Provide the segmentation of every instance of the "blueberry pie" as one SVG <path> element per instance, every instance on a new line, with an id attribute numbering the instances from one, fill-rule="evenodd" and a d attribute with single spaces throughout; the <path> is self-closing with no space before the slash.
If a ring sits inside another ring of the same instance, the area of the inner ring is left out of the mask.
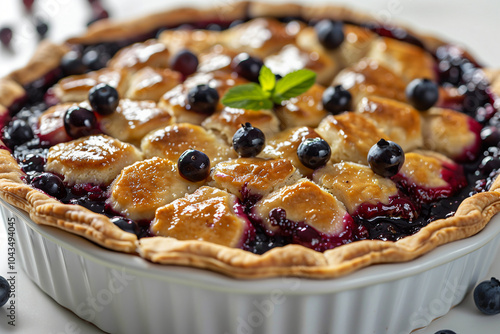
<path id="1" fill-rule="evenodd" d="M 412 260 L 442 244 L 478 234 L 499 210 L 500 196 L 496 177 L 500 164 L 500 71 L 482 68 L 466 51 L 430 36 L 421 35 L 401 27 L 388 26 L 368 16 L 335 6 L 280 5 L 254 2 L 238 2 L 228 6 L 203 10 L 183 8 L 125 22 L 102 21 L 91 25 L 86 33 L 58 45 L 44 40 L 28 64 L 0 80 L 0 198 L 27 212 L 36 223 L 60 228 L 109 249 L 129 253 L 159 264 L 195 266 L 237 277 L 254 278 L 288 275 L 319 278 L 337 277 L 372 264 Z"/>

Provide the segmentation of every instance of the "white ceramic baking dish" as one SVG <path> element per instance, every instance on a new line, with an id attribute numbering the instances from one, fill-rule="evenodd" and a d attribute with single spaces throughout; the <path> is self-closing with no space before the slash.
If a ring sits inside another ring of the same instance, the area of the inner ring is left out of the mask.
<path id="1" fill-rule="evenodd" d="M 106 250 L 82 238 L 51 227 L 37 225 L 23 212 L 1 201 L 3 220 L 15 217 L 19 259 L 28 276 L 44 291 L 60 304 L 109 333 L 250 334 L 269 334 L 384 333 L 405 334 L 427 325 L 434 319 L 444 315 L 466 295 L 489 270 L 500 243 L 500 216 L 493 219 L 482 232 L 472 237 L 441 246 L 418 259 L 405 263 L 375 265 L 338 279 L 318 280 L 291 278 L 280 278 L 257 280 L 237 280 L 215 273 L 192 268 L 156 265 L 136 256 Z"/>

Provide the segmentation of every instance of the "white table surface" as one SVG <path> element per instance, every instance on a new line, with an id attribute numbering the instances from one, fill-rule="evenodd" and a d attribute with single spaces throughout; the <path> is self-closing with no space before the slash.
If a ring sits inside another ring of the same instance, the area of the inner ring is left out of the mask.
<path id="1" fill-rule="evenodd" d="M 434 33 L 468 47 L 484 65 L 500 68 L 500 44 L 495 36 L 500 30 L 500 2 L 488 0 L 465 1 L 461 0 L 380 0 L 346 1 L 339 0 L 335 3 L 342 3 L 376 13 L 380 18 L 404 22 L 418 28 L 421 31 Z M 8 326 L 4 311 L 0 309 L 0 333 L 51 334 L 104 333 L 94 326 L 84 321 L 55 302 L 32 283 L 22 270 L 18 270 L 17 278 L 16 327 Z M 14 27 L 13 51 L 9 52 L 0 47 L 0 76 L 7 74 L 10 70 L 21 66 L 26 62 L 36 45 L 36 37 L 32 24 L 22 9 L 21 0 L 2 0 L 0 15 L 0 26 L 8 24 Z M 90 11 L 86 0 L 37 0 L 34 12 L 48 20 L 51 27 L 48 37 L 56 41 L 61 41 L 84 30 L 84 26 L 90 15 Z M 495 334 L 500 332 L 500 316 L 483 316 L 475 307 L 470 293 L 462 303 L 453 309 L 445 316 L 436 320 L 428 327 L 415 333 L 424 334 L 432 334 L 441 329 L 452 329 L 458 334 Z M 210 1 L 190 0 L 170 0 L 166 1 L 146 0 L 102 0 L 114 18 L 122 18 L 134 16 L 160 9 L 180 5 L 216 4 L 230 5 L 234 0 L 214 0 Z M 8 273 L 6 235 L 4 225 L 0 222 L 0 275 L 4 276 Z M 500 278 L 500 252 L 493 266 L 485 279 L 494 276 Z M 307 3 L 328 1 L 314 1 L 310 0 Z"/>

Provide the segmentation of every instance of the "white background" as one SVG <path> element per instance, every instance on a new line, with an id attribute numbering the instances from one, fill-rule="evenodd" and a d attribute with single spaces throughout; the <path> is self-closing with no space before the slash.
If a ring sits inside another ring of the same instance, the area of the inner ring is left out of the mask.
<path id="1" fill-rule="evenodd" d="M 432 33 L 465 46 L 484 64 L 491 67 L 500 67 L 500 44 L 497 36 L 500 32 L 500 2 L 489 0 L 476 0 L 472 1 L 460 0 L 380 0 L 346 1 L 339 0 L 334 3 L 340 3 L 374 13 L 383 19 L 388 19 L 415 27 L 420 31 Z M 6 324 L 5 310 L 0 309 L 0 333 L 49 334 L 103 333 L 92 325 L 81 320 L 70 312 L 57 304 L 34 285 L 20 270 L 17 277 L 17 325 L 14 329 Z M 26 62 L 36 46 L 37 40 L 30 18 L 23 12 L 21 0 L 1 0 L 0 27 L 7 24 L 15 27 L 12 52 L 0 47 L 0 77 L 5 75 L 15 68 L 20 67 Z M 90 10 L 86 0 L 37 0 L 34 12 L 48 20 L 51 27 L 48 37 L 58 42 L 82 32 L 90 15 Z M 500 315 L 490 317 L 480 314 L 475 307 L 470 293 L 462 303 L 444 317 L 435 321 L 427 328 L 416 333 L 423 334 L 432 334 L 441 329 L 452 329 L 458 334 L 499 334 Z M 214 0 L 210 1 L 190 0 L 166 0 L 162 1 L 150 0 L 102 0 L 114 18 L 124 18 L 152 12 L 156 10 L 182 5 L 231 5 L 232 0 Z M 5 230 L 4 225 L 0 223 L 0 275 L 5 275 L 7 270 Z M 500 277 L 500 253 L 496 262 L 486 278 L 493 276 Z M 306 3 L 326 2 L 310 0 Z"/>

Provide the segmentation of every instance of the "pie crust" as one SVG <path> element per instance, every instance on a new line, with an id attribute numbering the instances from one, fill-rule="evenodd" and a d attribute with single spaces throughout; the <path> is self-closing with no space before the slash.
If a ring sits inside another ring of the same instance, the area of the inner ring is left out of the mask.
<path id="1" fill-rule="evenodd" d="M 64 204 L 27 185 L 23 180 L 24 175 L 16 161 L 7 149 L 0 149 L 0 197 L 5 201 L 26 212 L 32 220 L 38 224 L 52 226 L 84 237 L 108 249 L 135 254 L 153 262 L 168 265 L 182 265 L 208 269 L 238 278 L 257 278 L 281 276 L 293 276 L 317 278 L 331 278 L 341 276 L 372 264 L 408 261 L 418 257 L 443 244 L 471 236 L 481 231 L 494 215 L 500 211 L 500 180 L 495 180 L 488 191 L 477 194 L 464 200 L 460 205 L 454 216 L 432 222 L 416 233 L 396 241 L 365 240 L 351 243 L 321 253 L 298 245 L 289 245 L 272 249 L 261 255 L 257 255 L 244 250 L 199 240 L 182 240 L 162 236 L 138 239 L 135 235 L 123 231 L 112 223 L 106 216 L 94 213 L 80 206 Z M 207 9 L 182 8 L 124 22 L 100 21 L 91 26 L 84 35 L 67 40 L 69 44 L 90 44 L 123 39 L 146 34 L 168 22 L 172 25 L 188 22 L 214 21 L 219 20 L 231 21 L 251 17 L 270 16 L 275 17 L 300 16 L 306 19 L 331 18 L 355 23 L 374 22 L 374 18 L 345 8 L 334 6 L 311 7 L 294 4 L 272 4 L 253 2 L 237 2 L 226 6 Z M 0 80 L 0 106 L 12 106 L 16 96 L 22 97 L 22 86 L 27 85 L 57 70 L 61 58 L 69 49 L 68 44 L 59 45 L 43 41 L 32 58 L 25 67 Z M 446 43 L 431 36 L 420 35 L 409 31 L 422 40 L 426 48 L 432 51 Z M 485 70 L 496 93 L 500 95 L 500 71 Z M 354 162 L 365 162 L 368 146 L 357 147 L 354 142 Z M 219 189 L 221 200 L 234 200 L 235 196 Z M 358 114 L 352 113 L 339 119 L 348 125 L 347 118 L 356 118 Z M 333 116 L 328 116 L 326 127 L 336 124 Z M 390 66 L 391 60 L 380 58 L 381 64 Z M 408 72 L 408 79 L 422 75 Z M 331 162 L 340 162 L 343 152 L 339 152 L 337 161 Z M 240 229 L 245 223 L 234 222 Z M 277 50 L 260 50 L 268 54 Z M 225 148 L 226 142 L 217 143 Z M 426 65 L 426 57 L 421 62 Z M 235 244 L 234 239 L 227 244 Z M 231 215 L 228 219 L 234 221 Z"/>

